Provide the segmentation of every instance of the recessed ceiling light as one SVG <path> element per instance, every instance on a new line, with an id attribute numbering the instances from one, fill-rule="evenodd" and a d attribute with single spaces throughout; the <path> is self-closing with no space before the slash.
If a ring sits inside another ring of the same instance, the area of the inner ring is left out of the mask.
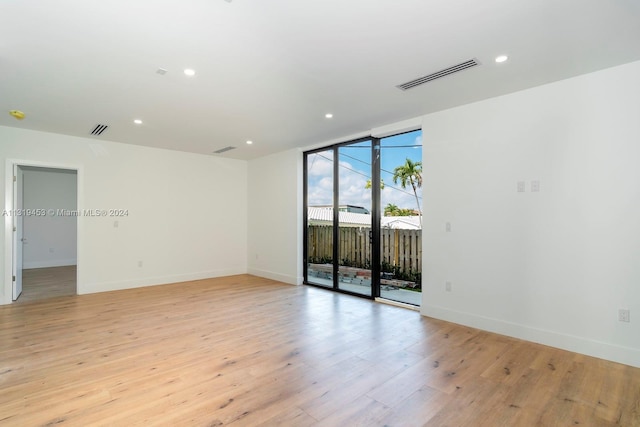
<path id="1" fill-rule="evenodd" d="M 252 142 L 254 141 L 248 140 L 247 139 L 246 144 L 250 145 L 254 143 Z"/>
<path id="2" fill-rule="evenodd" d="M 500 55 L 495 58 L 495 62 L 498 63 L 502 63 L 508 60 L 508 56 L 504 55 Z"/>
<path id="3" fill-rule="evenodd" d="M 325 114 L 325 117 L 329 119 L 332 118 L 333 118 L 333 114 L 329 113 Z"/>
<path id="4" fill-rule="evenodd" d="M 185 69 L 184 72 L 185 75 L 188 76 L 194 76 L 195 74 L 195 70 L 191 69 Z"/>
<path id="5" fill-rule="evenodd" d="M 142 124 L 142 120 L 138 119 L 135 119 L 134 122 L 136 124 Z"/>

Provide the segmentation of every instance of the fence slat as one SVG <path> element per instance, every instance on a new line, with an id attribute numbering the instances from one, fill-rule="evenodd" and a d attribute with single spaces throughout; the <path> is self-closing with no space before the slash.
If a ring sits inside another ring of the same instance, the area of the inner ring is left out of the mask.
<path id="1" fill-rule="evenodd" d="M 397 267 L 401 273 L 422 272 L 422 230 L 386 229 L 381 229 L 381 262 Z M 339 263 L 345 263 L 360 268 L 370 268 L 371 254 L 371 245 L 369 241 L 370 227 L 339 227 L 339 241 L 334 243 L 339 244 Z M 313 225 L 308 227 L 309 258 L 311 262 L 328 261 L 333 259 L 333 227 L 325 225 Z"/>

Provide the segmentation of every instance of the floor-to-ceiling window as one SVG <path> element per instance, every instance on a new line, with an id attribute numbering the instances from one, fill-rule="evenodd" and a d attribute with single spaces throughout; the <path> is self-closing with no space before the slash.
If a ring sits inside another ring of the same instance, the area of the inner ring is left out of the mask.
<path id="1" fill-rule="evenodd" d="M 422 132 L 419 130 L 380 139 L 380 177 L 384 187 L 381 191 L 381 232 L 381 276 L 380 297 L 414 305 L 421 305 L 422 250 Z"/>
<path id="2" fill-rule="evenodd" d="M 414 305 L 420 305 L 421 253 L 421 131 L 417 131 L 385 138 L 365 138 L 305 153 L 305 283 L 368 297 L 380 297 Z"/>
<path id="3" fill-rule="evenodd" d="M 305 154 L 305 197 L 307 209 L 307 224 L 305 235 L 305 254 L 306 270 L 305 279 L 307 283 L 327 287 L 334 287 L 333 279 L 334 275 L 334 218 L 333 214 L 334 194 L 334 148 Z"/>
<path id="4" fill-rule="evenodd" d="M 372 189 L 370 185 L 372 174 L 371 157 L 373 140 L 366 140 L 337 147 L 338 159 L 338 189 L 337 193 L 338 209 L 338 254 L 337 263 L 339 268 L 338 281 L 338 289 L 369 296 L 372 294 Z"/>

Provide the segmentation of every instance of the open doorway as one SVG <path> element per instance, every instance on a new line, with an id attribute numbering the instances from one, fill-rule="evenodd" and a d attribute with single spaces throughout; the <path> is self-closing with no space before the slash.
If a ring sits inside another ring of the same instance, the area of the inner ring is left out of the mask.
<path id="1" fill-rule="evenodd" d="M 14 279 L 12 300 L 19 303 L 77 294 L 77 253 L 78 183 L 76 170 L 20 165 L 15 165 L 14 206 L 14 236 L 13 255 Z"/>

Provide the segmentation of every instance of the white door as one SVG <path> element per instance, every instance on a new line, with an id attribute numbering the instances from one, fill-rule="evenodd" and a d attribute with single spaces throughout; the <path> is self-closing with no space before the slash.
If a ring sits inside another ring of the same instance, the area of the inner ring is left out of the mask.
<path id="1" fill-rule="evenodd" d="M 23 238 L 23 176 L 23 171 L 18 165 L 14 165 L 13 206 L 14 210 L 13 215 L 13 224 L 14 228 L 13 237 L 13 290 L 12 297 L 15 302 L 22 292 L 22 278 Z"/>

